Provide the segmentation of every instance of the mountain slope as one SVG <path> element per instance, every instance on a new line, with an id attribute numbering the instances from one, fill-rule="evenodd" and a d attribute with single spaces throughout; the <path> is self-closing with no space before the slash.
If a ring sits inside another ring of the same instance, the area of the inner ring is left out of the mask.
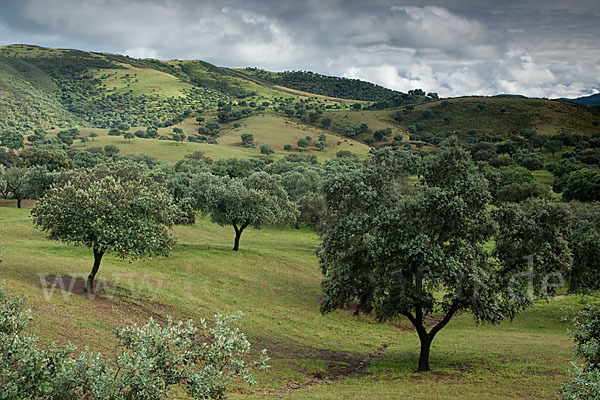
<path id="1" fill-rule="evenodd" d="M 600 105 L 600 93 L 597 93 L 592 95 L 573 99 L 560 99 L 562 100 L 569 101 L 584 105 L 589 107 L 594 106 Z"/>

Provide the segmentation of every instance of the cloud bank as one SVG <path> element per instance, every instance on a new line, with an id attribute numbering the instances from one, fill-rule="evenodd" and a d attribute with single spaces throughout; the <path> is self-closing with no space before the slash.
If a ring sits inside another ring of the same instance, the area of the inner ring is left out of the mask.
<path id="1" fill-rule="evenodd" d="M 45 46 L 122 53 L 138 58 L 185 59 L 201 59 L 218 65 L 234 67 L 253 66 L 273 70 L 310 70 L 327 74 L 363 79 L 402 91 L 418 88 L 445 96 L 510 93 L 539 97 L 576 97 L 596 92 L 600 87 L 600 47 L 596 44 L 600 33 L 600 4 L 595 0 L 506 1 L 501 3 L 470 0 L 432 0 L 427 3 L 386 0 L 359 1 L 353 0 L 315 0 L 301 1 L 247 0 L 202 1 L 186 0 L 5 0 L 0 15 L 0 44 L 25 43 Z"/>

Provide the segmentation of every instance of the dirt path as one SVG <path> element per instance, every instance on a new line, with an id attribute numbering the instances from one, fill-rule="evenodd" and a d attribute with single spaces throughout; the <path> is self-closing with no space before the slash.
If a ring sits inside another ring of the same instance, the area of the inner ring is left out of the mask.
<path id="1" fill-rule="evenodd" d="M 361 374 L 371 361 L 381 357 L 388 348 L 388 344 L 383 343 L 374 352 L 364 355 L 358 355 L 352 356 L 345 352 L 341 352 L 319 351 L 320 358 L 329 362 L 327 371 L 315 373 L 312 378 L 307 383 L 291 382 L 287 386 L 274 389 L 266 390 L 262 393 L 266 395 L 275 395 L 281 397 L 285 395 L 301 389 L 305 389 L 313 386 L 331 382 L 342 378 L 355 376 Z"/>

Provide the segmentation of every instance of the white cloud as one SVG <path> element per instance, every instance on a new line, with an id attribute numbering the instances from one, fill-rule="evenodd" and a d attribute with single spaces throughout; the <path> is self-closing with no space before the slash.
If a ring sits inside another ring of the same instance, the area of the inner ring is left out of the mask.
<path id="1" fill-rule="evenodd" d="M 159 56 L 158 52 L 154 49 L 146 47 L 135 47 L 137 48 L 132 48 L 124 50 L 124 54 L 129 56 L 133 58 L 156 58 Z"/>
<path id="2" fill-rule="evenodd" d="M 405 0 L 378 0 L 370 2 L 343 0 L 284 2 L 273 0 L 88 0 L 3 0 L 3 9 L 0 15 L 0 41 L 37 44 L 52 47 L 68 47 L 128 54 L 133 57 L 194 58 L 226 66 L 255 66 L 275 70 L 309 69 L 318 72 L 364 79 L 401 91 L 420 88 L 447 96 L 509 92 L 535 96 L 578 96 L 600 87 L 600 50 L 597 45 L 599 5 L 595 1 L 582 0 L 576 4 L 565 0 L 551 0 L 543 5 L 533 0 L 508 1 L 500 5 L 472 0 L 430 0 L 427 6 L 406 5 Z"/>

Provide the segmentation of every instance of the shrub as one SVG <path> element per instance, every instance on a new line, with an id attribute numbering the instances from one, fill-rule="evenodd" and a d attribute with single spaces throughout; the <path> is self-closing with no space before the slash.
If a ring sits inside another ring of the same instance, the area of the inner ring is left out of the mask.
<path id="1" fill-rule="evenodd" d="M 572 363 L 573 367 L 571 371 L 572 380 L 562 387 L 561 391 L 564 400 L 596 399 L 600 398 L 600 307 L 597 305 L 588 305 L 585 309 L 577 313 L 574 323 L 575 330 L 571 334 L 575 343 L 574 353 L 583 359 L 583 364 Z"/>
<path id="2" fill-rule="evenodd" d="M 237 378 L 252 385 L 255 381 L 246 362 L 251 346 L 244 334 L 232 326 L 242 314 L 225 317 L 216 314 L 213 328 L 205 320 L 201 320 L 199 329 L 190 321 L 173 323 L 170 317 L 165 328 L 151 318 L 143 327 L 129 326 L 116 331 L 117 344 L 114 360 L 108 360 L 86 349 L 76 355 L 77 348 L 70 346 L 62 349 L 53 344 L 47 349 L 38 348 L 37 338 L 24 333 L 30 314 L 24 310 L 24 300 L 8 296 L 0 286 L 0 379 L 3 399 L 113 399 L 118 400 L 135 399 L 169 399 L 173 388 L 177 387 L 194 399 L 223 398 L 231 381 Z M 268 359 L 264 350 L 261 359 L 257 364 L 266 369 Z"/>

